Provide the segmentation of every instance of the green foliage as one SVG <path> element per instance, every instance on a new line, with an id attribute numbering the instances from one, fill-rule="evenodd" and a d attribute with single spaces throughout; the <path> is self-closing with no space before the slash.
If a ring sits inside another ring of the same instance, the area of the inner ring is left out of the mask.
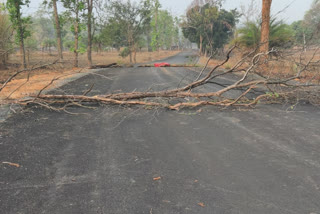
<path id="1" fill-rule="evenodd" d="M 204 39 L 203 40 L 202 44 L 205 48 L 207 46 L 211 51 L 216 49 L 221 48 L 227 43 L 233 34 L 233 30 L 235 26 L 238 21 L 239 15 L 236 10 L 227 11 L 213 4 L 208 3 L 200 7 L 197 5 L 191 8 L 187 12 L 186 17 L 182 24 L 182 29 L 184 36 L 192 42 L 197 43 L 200 47 L 200 38 Z"/>
<path id="2" fill-rule="evenodd" d="M 109 32 L 109 34 L 105 36 L 105 41 L 110 44 L 116 41 L 121 45 L 127 46 L 130 50 L 129 54 L 133 51 L 135 51 L 137 46 L 136 45 L 145 32 L 148 28 L 150 24 L 151 11 L 151 7 L 150 0 L 143 0 L 138 3 L 129 1 L 117 1 L 115 0 L 110 2 L 109 9 L 111 15 L 110 15 L 107 26 L 103 30 L 103 32 Z"/>
<path id="3" fill-rule="evenodd" d="M 266 96 L 267 95 L 271 98 L 278 98 L 281 96 L 276 92 L 272 93 L 274 92 L 266 92 Z"/>
<path id="4" fill-rule="evenodd" d="M 294 32 L 290 26 L 286 24 L 282 21 L 278 21 L 274 18 L 270 23 L 270 48 L 275 47 L 280 47 L 284 48 L 292 46 L 292 45 L 294 41 Z M 245 47 L 253 48 L 257 46 L 260 42 L 261 28 L 260 21 L 256 21 L 258 22 L 249 22 L 245 23 L 243 27 L 239 28 L 237 34 L 237 38 L 232 43 L 236 43 Z"/>
<path id="5" fill-rule="evenodd" d="M 52 48 L 50 47 L 55 47 L 56 45 L 56 41 L 53 39 L 46 39 L 42 42 L 42 46 L 45 47 Z"/>
<path id="6" fill-rule="evenodd" d="M 6 6 L 9 13 L 10 20 L 13 28 L 15 29 L 16 33 L 16 41 L 17 43 L 21 42 L 21 40 L 25 39 L 31 36 L 30 30 L 27 29 L 28 25 L 32 24 L 31 23 L 31 18 L 30 16 L 26 17 L 22 17 L 22 13 L 21 10 L 22 6 L 28 6 L 30 2 L 29 0 L 7 0 Z"/>
<path id="7" fill-rule="evenodd" d="M 71 40 L 68 40 L 64 42 L 63 45 L 64 47 L 68 49 L 72 52 L 76 51 L 75 50 L 74 45 L 75 47 L 75 42 Z M 78 47 L 77 52 L 82 54 L 86 52 L 87 48 L 86 50 L 86 44 L 85 44 L 82 42 L 81 41 L 78 45 Z"/>
<path id="8" fill-rule="evenodd" d="M 151 46 L 154 51 L 161 47 L 165 47 L 166 49 L 170 49 L 171 47 L 175 42 L 176 41 L 179 34 L 179 30 L 175 17 L 166 10 L 159 10 L 157 16 L 158 17 L 154 16 L 152 18 L 151 25 L 153 30 L 152 33 L 152 39 Z"/>
<path id="9" fill-rule="evenodd" d="M 1 3 L 0 5 L 0 67 L 2 67 L 1 64 L 4 65 L 6 64 L 6 56 L 10 51 L 10 50 L 12 47 L 12 43 L 11 39 L 12 33 L 12 29 L 10 23 L 8 14 L 5 11 L 3 6 L 1 9 Z"/>
<path id="10" fill-rule="evenodd" d="M 145 38 L 141 37 L 137 40 L 136 47 L 140 49 L 141 49 L 147 45 L 147 42 Z"/>
<path id="11" fill-rule="evenodd" d="M 36 38 L 32 37 L 30 37 L 26 39 L 25 42 L 25 48 L 29 50 L 36 50 L 38 46 L 38 42 Z"/>
<path id="12" fill-rule="evenodd" d="M 125 58 L 130 55 L 130 49 L 128 47 L 124 48 L 120 53 L 119 56 L 122 56 L 120 57 Z"/>
<path id="13" fill-rule="evenodd" d="M 292 26 L 295 31 L 295 38 L 297 42 L 297 43 L 302 44 L 304 43 L 304 37 L 307 44 L 311 45 L 312 44 L 319 44 L 320 40 L 320 1 L 316 0 L 314 0 L 312 4 L 310 9 L 306 12 L 303 20 L 293 23 Z"/>
<path id="14" fill-rule="evenodd" d="M 306 26 L 307 25 L 303 22 L 305 21 L 300 20 L 300 21 L 293 22 L 291 25 L 291 27 L 294 32 L 295 43 L 298 44 L 302 45 L 306 42 L 312 40 L 313 34 L 312 29 Z"/>
<path id="15" fill-rule="evenodd" d="M 238 37 L 232 42 L 237 43 L 246 47 L 255 47 L 259 44 L 261 31 L 260 28 L 260 24 L 255 22 L 248 22 L 242 27 L 237 30 Z"/>
<path id="16" fill-rule="evenodd" d="M 55 41 L 56 36 L 55 35 L 54 22 L 52 17 L 46 15 L 47 11 L 41 10 L 41 9 L 36 12 L 36 15 L 32 17 L 32 24 L 29 29 L 30 29 L 32 35 L 31 40 L 36 40 L 38 46 L 41 45 L 47 41 L 45 40 L 51 40 Z M 53 46 L 52 44 L 51 47 Z"/>
<path id="17" fill-rule="evenodd" d="M 110 18 L 108 23 L 104 26 L 103 26 L 100 35 L 99 33 L 99 38 L 104 45 L 118 49 L 121 47 L 129 45 L 128 44 L 127 37 L 125 33 L 123 32 L 123 28 L 120 23 L 116 19 Z"/>

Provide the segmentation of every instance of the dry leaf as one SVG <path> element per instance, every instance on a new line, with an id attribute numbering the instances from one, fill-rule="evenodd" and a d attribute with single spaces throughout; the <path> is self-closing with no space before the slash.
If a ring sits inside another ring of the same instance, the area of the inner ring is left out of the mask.
<path id="1" fill-rule="evenodd" d="M 155 181 L 162 179 L 160 178 L 162 177 L 157 177 L 152 179 Z"/>
<path id="2" fill-rule="evenodd" d="M 205 207 L 205 204 L 201 202 L 197 204 L 200 205 L 198 206 Z"/>
<path id="3" fill-rule="evenodd" d="M 7 164 L 11 166 L 14 166 L 18 168 L 20 167 L 20 165 L 16 163 L 6 162 L 2 162 L 3 164 Z"/>

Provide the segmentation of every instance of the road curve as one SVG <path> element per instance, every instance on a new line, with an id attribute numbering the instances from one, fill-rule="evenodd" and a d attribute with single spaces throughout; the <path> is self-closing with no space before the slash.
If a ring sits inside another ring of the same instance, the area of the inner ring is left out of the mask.
<path id="1" fill-rule="evenodd" d="M 281 105 L 261 106 L 252 110 L 240 110 L 236 109 L 224 110 L 212 107 L 205 107 L 200 110 L 169 111 L 164 109 L 150 109 L 146 107 L 100 106 L 92 106 L 93 108 L 71 108 L 67 110 L 73 114 L 53 112 L 46 109 L 30 107 L 0 123 L 0 213 L 9 214 L 23 213 L 94 214 L 166 214 L 185 213 L 206 214 L 219 213 L 234 214 L 320 214 L 320 112 L 318 108 L 300 104 L 293 109 Z M 90 95 L 122 91 L 124 92 L 171 89 L 191 81 L 198 75 L 196 71 L 184 68 L 116 68 L 101 70 L 81 78 L 58 89 L 52 93 L 82 94 L 95 83 Z M 220 86 L 211 85 L 198 89 L 202 91 L 217 90 Z M 176 58 L 181 63 L 182 56 L 187 60 L 188 53 L 183 53 Z M 229 79 L 219 79 L 225 84 L 232 82 L 232 75 Z"/>

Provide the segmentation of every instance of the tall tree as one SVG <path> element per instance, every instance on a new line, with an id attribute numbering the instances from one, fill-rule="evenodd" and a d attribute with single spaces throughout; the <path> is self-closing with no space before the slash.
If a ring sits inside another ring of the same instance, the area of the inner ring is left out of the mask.
<path id="1" fill-rule="evenodd" d="M 320 38 L 320 1 L 318 0 L 314 0 L 312 4 L 311 3 L 311 8 L 306 12 L 304 18 L 300 23 L 300 30 L 304 30 L 302 32 L 302 36 L 305 44 L 303 45 L 318 44 L 319 44 Z"/>
<path id="2" fill-rule="evenodd" d="M 61 16 L 59 16 L 57 4 L 58 0 L 44 0 L 43 4 L 48 6 L 53 9 L 54 25 L 55 32 L 56 36 L 56 45 L 58 52 L 58 57 L 61 62 L 63 59 L 63 47 L 62 38 L 61 27 L 62 29 L 61 23 L 61 19 L 60 21 Z"/>
<path id="3" fill-rule="evenodd" d="M 182 24 L 182 29 L 184 36 L 192 42 L 197 43 L 200 49 L 200 54 L 211 52 L 217 49 L 223 50 L 223 47 L 231 37 L 233 34 L 233 30 L 238 20 L 238 14 L 236 10 L 227 11 L 209 3 L 202 6 L 196 6 L 188 10 L 186 18 Z"/>
<path id="4" fill-rule="evenodd" d="M 154 0 L 150 3 L 152 3 L 152 8 L 153 18 L 151 24 L 152 31 L 151 36 L 151 46 L 153 50 L 153 51 L 158 50 L 159 50 L 160 45 L 159 42 L 159 9 L 161 8 L 161 4 L 160 4 L 159 0 Z"/>
<path id="5" fill-rule="evenodd" d="M 25 39 L 30 36 L 30 32 L 31 31 L 27 30 L 27 25 L 31 23 L 30 17 L 22 17 L 22 13 L 21 10 L 22 6 L 28 6 L 30 2 L 29 0 L 7 0 L 7 7 L 12 25 L 16 32 L 16 41 L 19 43 L 20 47 L 21 63 L 23 68 L 27 68 L 26 60 L 26 56 L 24 42 Z"/>
<path id="6" fill-rule="evenodd" d="M 12 33 L 11 24 L 10 26 L 9 18 L 5 10 L 4 9 L 3 5 L 0 4 L 0 69 L 5 69 L 6 67 L 7 58 L 9 53 L 11 41 Z"/>
<path id="7" fill-rule="evenodd" d="M 61 33 L 60 22 L 58 13 L 57 4 L 57 0 L 52 0 L 53 9 L 55 22 L 56 37 L 57 41 L 58 56 L 60 60 L 63 60 L 63 51 L 62 40 Z"/>
<path id="8" fill-rule="evenodd" d="M 74 54 L 74 64 L 73 62 L 74 67 L 78 67 L 79 44 L 79 37 L 81 30 L 80 22 L 81 16 L 82 11 L 85 9 L 85 2 L 82 0 L 63 0 L 63 4 L 66 9 L 67 9 L 67 13 L 66 16 L 69 17 L 73 24 L 71 28 L 72 33 L 73 31 L 74 37 L 74 46 L 73 50 Z"/>
<path id="9" fill-rule="evenodd" d="M 272 0 L 262 0 L 262 12 L 261 33 L 260 44 L 261 42 L 260 51 L 261 52 L 268 52 L 269 50 L 269 44 L 270 26 L 270 12 L 271 8 Z"/>
<path id="10" fill-rule="evenodd" d="M 150 1 L 146 0 L 140 1 L 138 5 L 136 2 L 131 2 L 130 0 L 124 1 L 115 1 L 110 2 L 110 8 L 111 16 L 108 22 L 114 23 L 119 26 L 121 34 L 125 36 L 127 44 L 129 56 L 130 56 L 130 62 L 136 62 L 137 43 L 141 38 L 142 35 L 146 32 L 146 28 L 150 25 L 151 9 Z M 121 36 L 120 34 L 116 36 Z"/>
<path id="11" fill-rule="evenodd" d="M 93 0 L 86 0 L 87 6 L 87 32 L 88 36 L 87 53 L 87 58 L 89 67 L 93 66 L 92 65 L 92 32 L 92 22 L 93 16 L 92 18 L 93 4 Z"/>

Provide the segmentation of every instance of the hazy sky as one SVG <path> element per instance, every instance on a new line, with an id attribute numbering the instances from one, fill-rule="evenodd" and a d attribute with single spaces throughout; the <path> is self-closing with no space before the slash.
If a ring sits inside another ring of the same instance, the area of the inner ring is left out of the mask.
<path id="1" fill-rule="evenodd" d="M 272 13 L 275 14 L 284 9 L 284 8 L 289 5 L 291 6 L 279 15 L 282 18 L 286 21 L 290 23 L 296 20 L 299 20 L 303 18 L 304 14 L 310 7 L 313 0 L 273 0 L 272 5 Z M 179 16 L 184 14 L 185 10 L 192 1 L 193 0 L 160 0 L 161 3 L 164 9 L 167 9 Z M 223 7 L 227 9 L 231 9 L 238 8 L 243 4 L 245 5 L 250 3 L 252 0 L 225 0 Z M 26 10 L 30 13 L 35 12 L 42 0 L 31 0 L 30 8 Z M 256 2 L 261 3 L 262 0 L 256 0 Z M 259 4 L 259 10 L 261 7 Z"/>
<path id="2" fill-rule="evenodd" d="M 282 10 L 287 6 L 290 5 L 290 7 L 283 12 L 281 13 L 281 17 L 285 20 L 290 23 L 294 21 L 299 20 L 303 18 L 305 12 L 310 9 L 310 6 L 313 1 L 314 0 L 273 0 L 272 5 L 272 13 L 275 14 Z M 163 7 L 170 10 L 174 13 L 181 15 L 184 13 L 187 7 L 192 1 L 193 0 L 160 0 L 161 3 Z M 252 1 L 250 0 L 225 0 L 223 7 L 227 9 L 231 9 L 238 8 L 243 4 L 245 5 L 250 3 Z M 257 0 L 255 1 L 259 3 L 263 1 L 261 0 Z M 261 6 L 259 5 L 259 9 L 261 9 Z"/>

